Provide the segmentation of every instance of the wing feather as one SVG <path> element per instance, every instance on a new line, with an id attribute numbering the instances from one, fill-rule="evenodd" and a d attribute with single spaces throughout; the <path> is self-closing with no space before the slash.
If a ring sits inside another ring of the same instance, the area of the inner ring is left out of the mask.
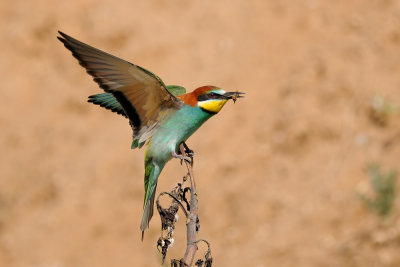
<path id="1" fill-rule="evenodd" d="M 171 114 L 175 110 L 180 108 L 183 104 L 181 100 L 177 98 L 168 91 L 165 85 L 159 77 L 151 72 L 143 68 L 83 43 L 59 31 L 61 37 L 57 37 L 63 43 L 65 47 L 71 51 L 73 55 L 92 77 L 97 84 L 105 91 L 112 94 L 119 102 L 124 112 L 129 119 L 134 131 L 134 139 L 139 139 L 144 141 L 151 137 L 146 134 L 146 138 L 141 138 L 142 135 L 148 131 L 152 132 L 157 125 L 160 115 L 160 111 L 168 111 L 162 113 Z M 114 103 L 109 103 L 105 108 L 110 108 L 114 107 Z"/>

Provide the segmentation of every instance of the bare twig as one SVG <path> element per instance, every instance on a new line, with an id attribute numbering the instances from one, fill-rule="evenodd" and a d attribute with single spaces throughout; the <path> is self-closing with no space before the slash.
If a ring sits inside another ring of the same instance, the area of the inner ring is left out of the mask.
<path id="1" fill-rule="evenodd" d="M 204 256 L 205 260 L 199 259 L 196 261 L 196 265 L 200 267 L 203 266 L 204 263 L 205 267 L 210 267 L 212 266 L 212 262 L 213 260 L 211 254 L 211 249 L 210 244 L 207 240 L 201 239 L 200 239 L 196 241 L 196 243 L 203 242 L 207 244 L 208 248 Z"/>
<path id="2" fill-rule="evenodd" d="M 190 177 L 191 187 L 191 194 L 190 205 L 189 220 L 187 224 L 187 246 L 186 251 L 183 258 L 183 263 L 187 265 L 187 266 L 191 266 L 193 262 L 195 254 L 197 250 L 196 235 L 196 227 L 198 216 L 198 205 L 195 181 L 191 164 L 185 161 L 186 166 Z M 187 156 L 185 150 L 183 143 L 180 143 L 180 150 L 183 156 Z"/>

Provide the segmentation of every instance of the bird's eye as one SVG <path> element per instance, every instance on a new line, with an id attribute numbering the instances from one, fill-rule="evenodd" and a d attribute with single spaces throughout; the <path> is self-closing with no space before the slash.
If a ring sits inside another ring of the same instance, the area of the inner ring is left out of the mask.
<path id="1" fill-rule="evenodd" d="M 209 94 L 210 98 L 215 98 L 216 96 L 217 95 L 213 92 L 212 92 Z"/>

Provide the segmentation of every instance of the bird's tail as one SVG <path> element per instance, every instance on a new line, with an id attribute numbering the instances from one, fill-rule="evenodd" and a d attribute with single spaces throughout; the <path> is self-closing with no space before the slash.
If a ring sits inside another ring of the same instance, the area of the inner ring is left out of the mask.
<path id="1" fill-rule="evenodd" d="M 149 223 L 153 215 L 154 201 L 155 197 L 155 193 L 157 185 L 157 181 L 161 171 L 164 166 L 160 166 L 156 163 L 152 161 L 152 158 L 146 158 L 145 163 L 145 179 L 144 177 L 145 185 L 145 192 L 143 212 L 140 228 L 142 232 L 142 241 L 144 236 L 144 231 L 149 227 Z"/>

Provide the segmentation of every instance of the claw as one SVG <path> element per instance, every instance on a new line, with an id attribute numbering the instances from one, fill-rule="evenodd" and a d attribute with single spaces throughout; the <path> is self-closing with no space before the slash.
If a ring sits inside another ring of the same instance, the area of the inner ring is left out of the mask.
<path id="1" fill-rule="evenodd" d="M 185 149 L 185 153 L 190 159 L 191 160 L 187 162 L 191 164 L 191 166 L 193 166 L 194 160 L 193 161 L 194 151 L 189 148 L 185 142 L 182 142 L 183 145 Z M 182 159 L 181 161 L 181 166 L 182 164 Z"/>
<path id="2" fill-rule="evenodd" d="M 185 153 L 189 156 L 187 157 L 193 158 L 194 154 L 194 151 L 189 149 L 187 150 L 185 150 Z"/>
<path id="3" fill-rule="evenodd" d="M 185 152 L 191 159 L 194 155 L 194 151 L 189 148 L 185 142 L 183 142 L 183 145 L 185 149 Z"/>

